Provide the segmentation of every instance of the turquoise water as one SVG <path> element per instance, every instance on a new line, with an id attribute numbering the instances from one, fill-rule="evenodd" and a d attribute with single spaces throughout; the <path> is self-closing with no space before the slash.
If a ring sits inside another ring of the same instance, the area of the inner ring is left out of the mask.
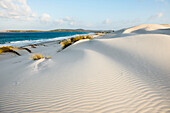
<path id="1" fill-rule="evenodd" d="M 60 40 L 76 36 L 77 35 L 84 35 L 88 33 L 84 32 L 36 32 L 34 33 L 0 33 L 0 46 L 10 46 L 19 47 L 31 44 L 35 44 L 45 42 L 57 40 Z"/>

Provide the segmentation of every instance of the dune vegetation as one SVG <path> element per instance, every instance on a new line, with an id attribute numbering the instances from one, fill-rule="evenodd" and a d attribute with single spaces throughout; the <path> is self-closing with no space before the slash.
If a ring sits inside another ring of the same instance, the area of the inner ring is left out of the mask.
<path id="1" fill-rule="evenodd" d="M 89 35 L 85 36 L 83 35 L 81 36 L 74 37 L 67 39 L 65 39 L 59 42 L 62 47 L 62 49 L 64 49 L 74 43 L 80 40 L 87 39 L 88 39 L 92 40 L 93 38 L 93 36 Z"/>
<path id="2" fill-rule="evenodd" d="M 35 54 L 30 58 L 34 60 L 45 59 L 51 59 L 51 57 L 47 57 L 42 55 L 43 54 Z"/>
<path id="3" fill-rule="evenodd" d="M 32 53 L 32 51 L 27 48 L 19 47 L 5 46 L 1 47 L 0 48 L 0 54 L 3 53 L 8 53 L 6 52 L 17 54 L 15 55 L 22 56 L 17 52 L 13 50 L 15 49 L 20 49 L 28 51 L 30 53 Z"/>
<path id="4" fill-rule="evenodd" d="M 4 53 L 8 52 L 13 53 L 19 56 L 21 56 L 19 53 L 13 50 L 9 47 L 0 47 L 0 54 L 3 53 Z"/>
<path id="5" fill-rule="evenodd" d="M 111 33 L 109 32 L 106 32 L 102 33 L 96 33 L 96 35 L 102 36 L 106 34 L 107 33 Z"/>
<path id="6" fill-rule="evenodd" d="M 22 47 L 17 47 L 7 46 L 11 49 L 20 49 L 28 51 L 29 53 L 33 53 L 32 52 L 30 49 Z"/>

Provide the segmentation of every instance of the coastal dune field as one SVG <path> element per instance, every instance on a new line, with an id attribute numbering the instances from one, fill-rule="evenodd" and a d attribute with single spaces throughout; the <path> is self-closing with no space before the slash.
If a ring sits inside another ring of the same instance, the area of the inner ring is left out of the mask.
<path id="1" fill-rule="evenodd" d="M 103 36 L 99 36 L 91 40 L 81 40 L 66 48 L 59 52 L 56 51 L 62 47 L 57 42 L 43 43 L 47 46 L 39 46 L 36 48 L 30 48 L 33 52 L 40 53 L 46 56 L 51 56 L 51 59 L 41 59 L 36 61 L 29 59 L 32 55 L 26 52 L 20 56 L 14 55 L 11 53 L 0 54 L 0 112 L 5 113 L 12 112 L 10 113 L 19 112 L 37 112 L 41 113 L 46 112 L 71 113 L 170 113 L 170 36 L 170 25 L 164 25 L 148 24 L 133 27 L 117 31 L 107 34 Z"/>

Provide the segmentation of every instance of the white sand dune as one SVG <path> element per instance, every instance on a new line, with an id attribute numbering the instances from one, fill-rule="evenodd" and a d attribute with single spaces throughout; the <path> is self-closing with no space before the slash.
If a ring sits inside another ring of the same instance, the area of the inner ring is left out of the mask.
<path id="1" fill-rule="evenodd" d="M 157 24 L 144 24 L 142 25 L 137 26 L 130 28 L 127 29 L 123 32 L 124 34 L 129 33 L 138 33 L 142 34 L 140 33 L 144 34 L 148 33 L 152 33 L 159 34 L 157 33 L 164 34 L 168 33 L 168 35 L 170 35 L 170 31 L 169 33 L 170 29 L 170 25 L 164 24 L 159 24 L 161 25 Z"/>
<path id="2" fill-rule="evenodd" d="M 16 57 L 0 61 L 0 112 L 41 112 L 81 113 L 159 113 L 169 113 L 170 111 L 170 54 L 170 35 L 164 33 L 160 34 L 160 32 L 152 34 L 137 33 L 133 34 L 132 31 L 144 29 L 140 27 L 138 28 L 125 29 L 131 34 L 124 35 L 123 31 L 110 34 L 91 40 L 84 40 L 80 41 L 58 53 L 56 51 L 58 46 L 54 44 L 50 44 L 46 47 L 44 47 L 47 55 L 52 56 L 52 59 L 48 60 L 37 61 L 35 62 L 28 59 L 28 54 L 20 57 Z M 156 29 L 163 29 L 159 25 Z M 41 48 L 37 48 L 36 51 L 43 49 Z M 155 27 L 155 25 L 148 25 L 151 27 Z"/>

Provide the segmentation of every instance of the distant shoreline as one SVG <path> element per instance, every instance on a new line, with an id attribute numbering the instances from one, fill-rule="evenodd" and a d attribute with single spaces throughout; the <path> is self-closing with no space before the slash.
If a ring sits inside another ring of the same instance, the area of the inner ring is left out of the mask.
<path id="1" fill-rule="evenodd" d="M 45 31 L 35 30 L 24 30 L 26 31 L 22 30 L 14 30 L 0 31 L 0 33 L 28 33 L 41 32 L 90 32 L 101 33 L 105 32 L 103 33 L 114 32 L 114 30 L 91 30 L 77 29 L 56 29 L 54 30 Z"/>
<path id="2" fill-rule="evenodd" d="M 21 31 L 23 30 L 19 31 L 21 30 L 17 31 L 13 30 L 9 30 L 7 31 L 0 31 L 0 33 L 4 33 L 17 32 L 44 32 L 42 31 Z"/>

